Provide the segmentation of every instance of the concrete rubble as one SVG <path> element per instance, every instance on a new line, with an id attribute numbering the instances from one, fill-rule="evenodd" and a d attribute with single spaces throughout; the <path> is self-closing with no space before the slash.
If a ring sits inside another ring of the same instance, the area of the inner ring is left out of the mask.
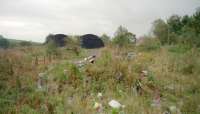
<path id="1" fill-rule="evenodd" d="M 37 86 L 39 90 L 44 90 L 47 83 L 47 81 L 45 77 L 45 73 L 39 73 L 38 77 Z"/>
<path id="2" fill-rule="evenodd" d="M 136 57 L 136 53 L 134 52 L 129 52 L 127 55 L 127 59 L 130 60 L 135 58 Z"/>
<path id="3" fill-rule="evenodd" d="M 110 105 L 108 106 L 112 106 L 111 107 L 116 109 L 123 108 L 126 106 L 119 103 L 119 102 L 115 100 L 111 100 L 108 104 Z"/>
<path id="4" fill-rule="evenodd" d="M 89 63 L 93 63 L 92 64 L 95 62 L 96 56 L 97 55 L 94 55 L 87 57 L 80 61 L 79 61 L 76 63 L 79 68 L 83 67 L 84 66 Z"/>

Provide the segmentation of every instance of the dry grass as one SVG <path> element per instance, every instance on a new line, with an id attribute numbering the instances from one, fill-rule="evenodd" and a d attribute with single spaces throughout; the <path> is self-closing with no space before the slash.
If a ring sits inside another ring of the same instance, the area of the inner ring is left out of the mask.
<path id="1" fill-rule="evenodd" d="M 200 74 L 199 65 L 200 65 L 199 52 L 195 48 L 184 53 L 178 53 L 170 52 L 168 47 L 164 47 L 153 49 L 150 51 L 143 50 L 143 52 L 140 47 L 115 48 L 114 46 L 109 46 L 100 50 L 97 60 L 94 64 L 89 64 L 80 69 L 76 65 L 72 65 L 72 61 L 77 60 L 86 56 L 87 50 L 81 50 L 83 51 L 81 55 L 77 56 L 71 52 L 64 49 L 60 49 L 62 57 L 58 59 L 55 59 L 56 62 L 49 64 L 42 64 L 38 66 L 32 65 L 31 61 L 35 52 L 42 56 L 44 52 L 37 52 L 36 48 L 20 50 L 22 49 L 11 50 L 1 53 L 1 62 L 8 60 L 13 69 L 13 77 L 9 78 L 4 82 L 10 86 L 7 88 L 2 88 L 2 90 L 11 92 L 3 95 L 9 96 L 9 94 L 13 95 L 12 102 L 8 102 L 0 111 L 3 113 L 22 113 L 26 114 L 30 113 L 39 114 L 47 113 L 58 114 L 94 114 L 98 112 L 93 108 L 94 102 L 100 102 L 103 106 L 103 114 L 112 114 L 116 113 L 129 114 L 160 114 L 169 109 L 170 106 L 175 106 L 184 113 L 193 114 L 198 114 L 199 108 L 200 90 L 199 92 L 200 84 L 197 82 L 200 81 L 199 72 Z M 133 88 L 137 79 L 138 79 L 142 70 L 147 70 L 151 78 L 152 82 L 145 85 L 146 89 L 143 95 L 135 95 Z M 44 91 L 38 91 L 37 86 L 38 73 L 47 71 L 47 85 L 48 89 Z M 113 99 L 117 99 L 120 103 L 125 105 L 125 108 L 115 111 L 108 105 L 108 102 Z M 161 95 L 161 108 L 152 107 L 151 104 L 157 90 L 159 90 Z M 137 56 L 130 60 L 127 59 L 127 52 L 135 52 Z M 99 99 L 96 94 L 99 92 L 103 93 L 103 98 Z M 2 99 L 10 100 L 10 97 L 1 96 Z M 0 103 L 2 107 L 6 103 L 2 101 Z M 67 74 L 63 72 L 66 68 Z M 7 70 L 3 70 L 5 74 Z"/>

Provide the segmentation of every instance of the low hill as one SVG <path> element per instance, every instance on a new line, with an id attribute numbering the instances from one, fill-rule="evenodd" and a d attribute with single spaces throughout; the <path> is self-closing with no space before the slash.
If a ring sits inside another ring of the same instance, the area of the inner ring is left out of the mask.
<path id="1" fill-rule="evenodd" d="M 8 39 L 6 38 L 9 42 L 11 47 L 25 46 L 31 46 L 29 45 L 35 46 L 36 45 L 40 45 L 41 43 L 29 41 L 23 40 L 12 39 Z"/>

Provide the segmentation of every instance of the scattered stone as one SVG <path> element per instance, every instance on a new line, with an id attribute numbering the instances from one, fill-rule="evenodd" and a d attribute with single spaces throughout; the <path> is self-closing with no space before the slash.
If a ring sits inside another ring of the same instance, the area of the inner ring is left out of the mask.
<path id="1" fill-rule="evenodd" d="M 68 73 L 67 74 L 68 70 L 64 69 L 63 73 L 65 74 L 63 75 L 67 75 Z"/>
<path id="2" fill-rule="evenodd" d="M 70 106 L 73 102 L 73 96 L 71 96 L 69 97 L 68 98 L 67 102 Z"/>
<path id="3" fill-rule="evenodd" d="M 80 61 L 79 61 L 76 63 L 79 68 L 80 68 L 89 63 L 92 63 L 92 65 L 95 61 L 96 55 L 91 56 L 87 57 Z"/>
<path id="4" fill-rule="evenodd" d="M 125 106 L 120 104 L 119 102 L 115 100 L 111 100 L 108 104 L 110 105 L 108 106 L 112 106 L 110 107 L 117 109 L 126 107 Z"/>
<path id="5" fill-rule="evenodd" d="M 172 114 L 168 111 L 164 111 L 166 112 L 163 112 L 163 114 Z"/>
<path id="6" fill-rule="evenodd" d="M 148 71 L 144 70 L 141 72 L 144 76 L 147 76 L 148 75 Z"/>
<path id="7" fill-rule="evenodd" d="M 123 80 L 123 76 L 122 72 L 118 72 L 116 78 L 119 82 Z"/>
<path id="8" fill-rule="evenodd" d="M 127 59 L 129 60 L 133 59 L 136 55 L 137 54 L 133 52 L 129 52 L 127 55 Z"/>
<path id="9" fill-rule="evenodd" d="M 176 89 L 175 88 L 173 84 L 169 85 L 164 88 L 172 91 Z"/>
<path id="10" fill-rule="evenodd" d="M 97 96 L 99 98 L 101 98 L 103 96 L 102 93 L 98 93 Z"/>
<path id="11" fill-rule="evenodd" d="M 176 106 L 170 106 L 169 108 L 171 112 L 176 112 Z"/>
<path id="12" fill-rule="evenodd" d="M 151 106 L 154 107 L 160 108 L 161 107 L 160 100 L 161 99 L 153 99 Z"/>
<path id="13" fill-rule="evenodd" d="M 93 64 L 95 61 L 95 59 L 90 59 L 89 62 Z"/>
<path id="14" fill-rule="evenodd" d="M 170 106 L 169 109 L 171 113 L 180 114 L 181 114 L 180 108 L 179 110 L 176 106 Z"/>

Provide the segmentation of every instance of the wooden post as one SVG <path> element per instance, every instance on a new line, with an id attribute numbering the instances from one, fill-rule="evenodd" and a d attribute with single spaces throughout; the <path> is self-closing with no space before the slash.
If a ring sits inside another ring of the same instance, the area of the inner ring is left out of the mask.
<path id="1" fill-rule="evenodd" d="M 35 60 L 35 65 L 38 65 L 38 57 L 36 55 Z"/>

